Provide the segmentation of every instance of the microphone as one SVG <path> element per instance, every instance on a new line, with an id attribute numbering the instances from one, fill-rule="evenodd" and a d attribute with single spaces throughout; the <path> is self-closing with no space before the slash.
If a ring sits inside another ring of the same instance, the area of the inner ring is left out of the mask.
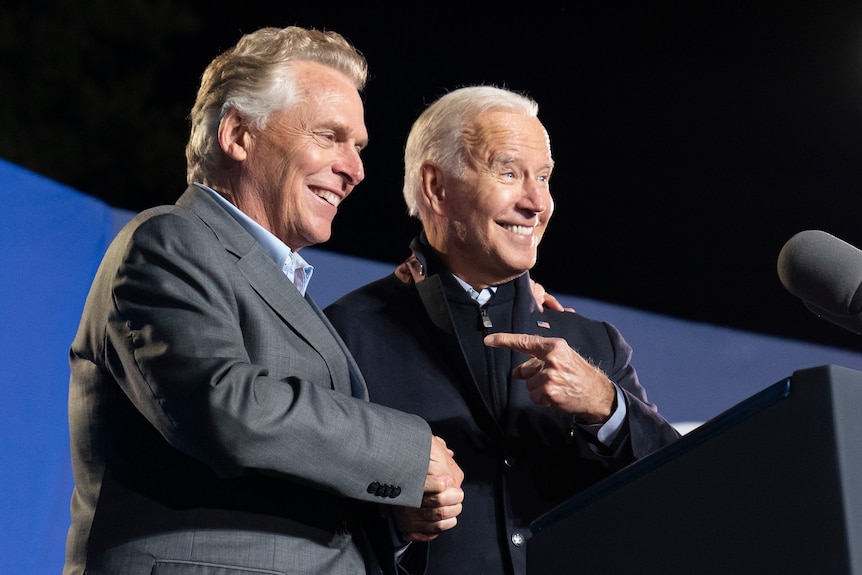
<path id="1" fill-rule="evenodd" d="M 832 323 L 858 334 L 862 333 L 862 251 L 848 243 L 823 231 L 807 229 L 792 236 L 781 249 L 778 257 L 777 268 L 780 281 L 790 293 L 800 298 L 808 309 L 816 315 Z"/>

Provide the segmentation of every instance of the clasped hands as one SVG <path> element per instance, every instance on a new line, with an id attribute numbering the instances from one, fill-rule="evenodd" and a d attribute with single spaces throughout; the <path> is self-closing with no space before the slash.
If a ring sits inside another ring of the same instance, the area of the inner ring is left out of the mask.
<path id="1" fill-rule="evenodd" d="M 454 460 L 454 454 L 442 438 L 433 435 L 428 472 L 426 476 L 423 499 L 420 508 L 404 507 L 394 507 L 391 514 L 401 540 L 422 542 L 434 540 L 440 533 L 457 525 L 457 516 L 461 513 L 464 493 L 460 486 L 464 478 L 464 473 Z"/>

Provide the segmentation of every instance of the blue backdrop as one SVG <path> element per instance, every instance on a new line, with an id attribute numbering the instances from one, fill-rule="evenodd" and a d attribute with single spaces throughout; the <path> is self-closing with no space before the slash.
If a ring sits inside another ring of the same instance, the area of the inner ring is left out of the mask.
<path id="1" fill-rule="evenodd" d="M 2 574 L 41 575 L 61 572 L 72 487 L 68 443 L 67 409 L 68 349 L 75 332 L 88 287 L 110 239 L 131 214 L 114 209 L 89 196 L 0 160 L 0 188 L 3 208 L 0 223 L 0 349 L 7 349 L 7 360 L 0 364 L 0 516 Z M 612 321 L 635 348 L 634 362 L 643 384 L 666 417 L 684 429 L 716 415 L 763 388 L 803 368 L 832 363 L 862 371 L 862 342 L 858 353 L 685 321 L 558 293 L 565 304 L 586 315 Z M 316 267 L 310 291 L 322 307 L 349 290 L 391 272 L 392 265 L 334 254 L 317 249 L 305 249 L 302 254 Z"/>

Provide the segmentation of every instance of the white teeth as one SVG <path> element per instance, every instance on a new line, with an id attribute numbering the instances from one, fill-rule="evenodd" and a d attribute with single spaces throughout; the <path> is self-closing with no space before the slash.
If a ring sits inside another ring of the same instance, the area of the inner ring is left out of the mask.
<path id="1" fill-rule="evenodd" d="M 513 233 L 520 235 L 529 235 L 532 233 L 533 227 L 529 226 L 515 225 L 503 225 L 504 228 Z"/>
<path id="2" fill-rule="evenodd" d="M 336 194 L 325 190 L 315 190 L 315 194 L 317 195 L 332 205 L 336 207 L 340 204 L 342 198 Z"/>

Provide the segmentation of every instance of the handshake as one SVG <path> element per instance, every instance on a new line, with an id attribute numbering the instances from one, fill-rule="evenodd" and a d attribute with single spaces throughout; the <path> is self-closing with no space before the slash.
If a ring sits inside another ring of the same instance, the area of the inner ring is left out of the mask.
<path id="1" fill-rule="evenodd" d="M 433 540 L 442 532 L 452 528 L 457 524 L 457 516 L 461 513 L 464 494 L 461 485 L 465 474 L 453 459 L 454 454 L 442 438 L 433 435 L 428 472 L 426 478 L 422 503 L 419 508 L 405 507 L 395 507 L 392 512 L 395 525 L 402 540 L 424 542 Z"/>

